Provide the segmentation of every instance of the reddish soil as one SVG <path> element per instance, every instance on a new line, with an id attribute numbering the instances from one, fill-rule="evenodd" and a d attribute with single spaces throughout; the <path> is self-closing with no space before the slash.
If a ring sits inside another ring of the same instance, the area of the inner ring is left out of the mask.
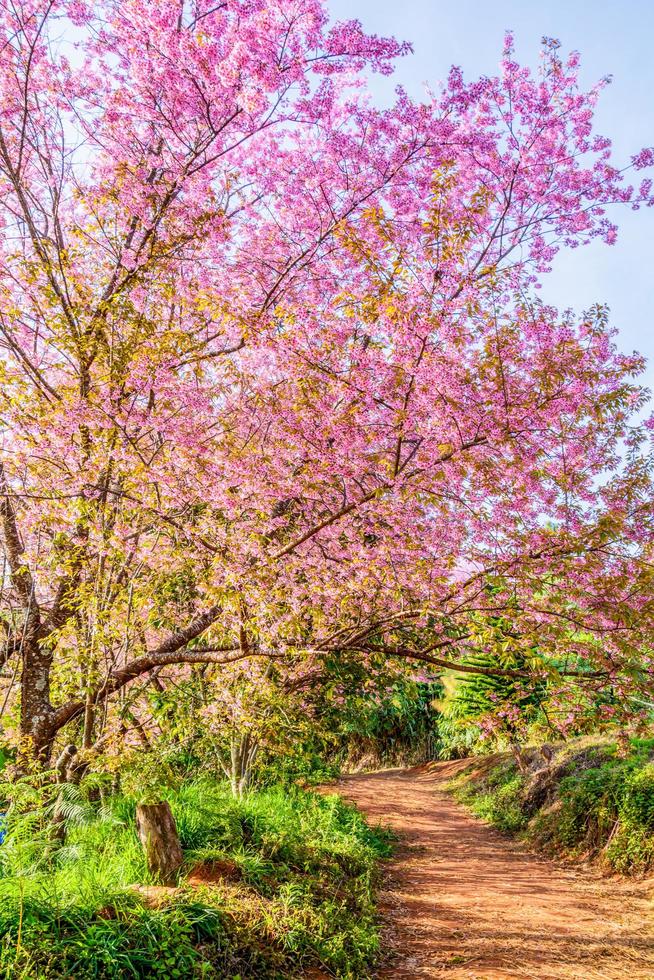
<path id="1" fill-rule="evenodd" d="M 241 880 L 241 872 L 235 862 L 225 859 L 196 864 L 181 885 L 150 885 L 136 884 L 129 887 L 140 895 L 144 903 L 150 907 L 156 908 L 166 905 L 174 900 L 185 887 L 197 888 L 214 884 L 224 885 Z M 107 908 L 99 914 L 106 918 L 111 917 L 111 909 Z"/>
<path id="2" fill-rule="evenodd" d="M 452 980 L 502 980 L 515 977 L 548 980 L 654 980 L 654 907 L 650 899 L 654 882 L 631 882 L 598 876 L 589 870 L 572 869 L 541 858 L 469 815 L 442 790 L 442 783 L 454 775 L 458 764 L 443 763 L 408 771 L 394 770 L 345 778 L 337 790 L 352 801 L 372 820 L 391 827 L 401 839 L 394 859 L 389 865 L 381 901 L 389 959 L 380 972 L 380 978 L 448 978 Z"/>
<path id="3" fill-rule="evenodd" d="M 240 869 L 236 863 L 227 859 L 215 860 L 198 864 L 192 869 L 186 880 L 186 884 L 190 885 L 194 887 L 210 884 L 221 883 L 225 881 L 238 881 L 241 877 Z"/>

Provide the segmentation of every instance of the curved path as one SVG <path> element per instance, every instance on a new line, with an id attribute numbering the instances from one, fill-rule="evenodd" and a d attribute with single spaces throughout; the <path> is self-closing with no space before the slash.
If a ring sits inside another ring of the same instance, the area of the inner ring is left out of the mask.
<path id="1" fill-rule="evenodd" d="M 390 863 L 380 904 L 385 921 L 385 941 L 392 954 L 379 976 L 385 978 L 448 978 L 452 980 L 502 980 L 515 977 L 560 980 L 654 980 L 654 906 L 651 901 L 652 882 L 625 882 L 567 868 L 537 857 L 468 814 L 438 787 L 456 771 L 457 763 L 442 763 L 407 771 L 395 770 L 349 777 L 339 783 L 338 792 L 358 805 L 371 821 L 389 825 L 401 839 L 394 860 Z"/>

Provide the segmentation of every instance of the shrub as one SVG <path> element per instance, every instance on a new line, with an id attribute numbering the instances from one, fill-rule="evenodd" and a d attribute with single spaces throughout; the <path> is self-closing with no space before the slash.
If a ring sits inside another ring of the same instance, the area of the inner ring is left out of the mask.
<path id="1" fill-rule="evenodd" d="M 490 768 L 465 773 L 450 785 L 454 794 L 476 814 L 506 832 L 519 833 L 535 845 L 570 857 L 589 856 L 621 873 L 642 874 L 654 866 L 654 739 L 632 739 L 629 754 L 624 758 L 618 757 L 616 745 L 605 742 L 591 747 L 570 745 L 559 748 L 556 758 L 549 770 L 543 769 L 537 753 L 533 753 L 532 771 L 525 775 L 519 774 L 512 760 L 505 758 Z M 534 770 L 534 762 L 542 767 Z"/>
<path id="2" fill-rule="evenodd" d="M 621 803 L 621 815 L 628 821 L 634 824 L 654 830 L 654 763 L 650 763 L 643 768 L 631 773 L 626 780 L 625 785 L 626 790 Z"/>
<path id="3" fill-rule="evenodd" d="M 491 823 L 499 829 L 508 833 L 513 833 L 522 829 L 527 824 L 527 819 L 521 807 L 523 784 L 523 779 L 512 762 L 490 770 L 481 784 L 470 781 L 464 776 L 454 784 L 455 796 L 472 810 L 475 815 Z"/>

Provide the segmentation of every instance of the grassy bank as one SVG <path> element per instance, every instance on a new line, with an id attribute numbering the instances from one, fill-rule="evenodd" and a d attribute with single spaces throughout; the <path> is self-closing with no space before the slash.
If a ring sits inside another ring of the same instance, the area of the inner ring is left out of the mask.
<path id="1" fill-rule="evenodd" d="M 177 889 L 151 888 L 134 828 L 134 799 L 122 797 L 95 811 L 81 800 L 69 805 L 69 829 L 64 847 L 55 847 L 43 813 L 38 808 L 15 819 L 0 850 L 0 978 L 51 980 L 65 978 L 265 978 L 298 976 L 311 963 L 341 978 L 364 978 L 377 955 L 379 942 L 373 895 L 378 860 L 388 852 L 388 840 L 336 797 L 291 790 L 270 789 L 252 793 L 242 801 L 234 800 L 223 785 L 195 782 L 168 793 L 185 853 L 185 868 Z"/>
<path id="2" fill-rule="evenodd" d="M 627 755 L 621 756 L 616 744 L 600 739 L 583 739 L 552 747 L 553 757 L 547 762 L 539 749 L 524 749 L 519 763 L 508 753 L 478 759 L 449 785 L 456 798 L 477 815 L 503 831 L 518 835 L 534 846 L 556 856 L 579 860 L 592 860 L 607 869 L 625 874 L 645 874 L 654 867 L 654 739 L 631 739 Z"/>

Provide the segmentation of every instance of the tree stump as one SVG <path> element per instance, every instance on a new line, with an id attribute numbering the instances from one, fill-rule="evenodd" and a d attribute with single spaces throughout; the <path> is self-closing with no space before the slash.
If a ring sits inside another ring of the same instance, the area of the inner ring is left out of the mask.
<path id="1" fill-rule="evenodd" d="M 138 804 L 136 812 L 136 823 L 138 835 L 145 852 L 149 871 L 162 884 L 171 885 L 176 883 L 176 877 L 183 860 L 183 856 L 175 822 L 168 802 L 152 804 Z"/>

